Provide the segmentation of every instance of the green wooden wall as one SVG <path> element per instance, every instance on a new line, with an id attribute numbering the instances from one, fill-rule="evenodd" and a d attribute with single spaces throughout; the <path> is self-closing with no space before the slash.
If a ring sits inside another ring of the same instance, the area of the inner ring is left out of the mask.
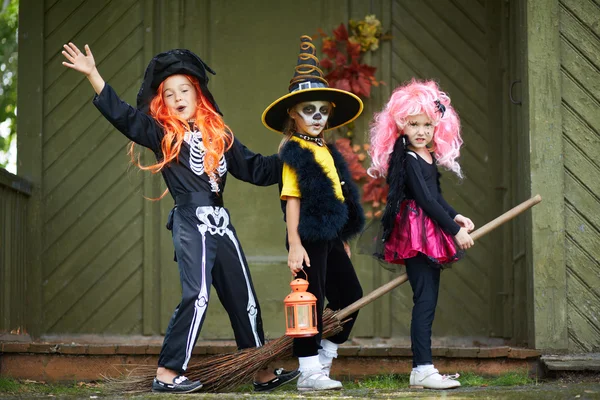
<path id="1" fill-rule="evenodd" d="M 51 333 L 142 333 L 142 317 L 144 248 L 144 211 L 148 206 L 142 197 L 143 175 L 127 165 L 126 147 L 127 141 L 102 118 L 91 102 L 93 91 L 85 77 L 62 66 L 63 57 L 60 50 L 63 43 L 73 41 L 81 47 L 86 43 L 92 48 L 96 62 L 105 79 L 130 103 L 134 100 L 147 58 L 145 53 L 146 39 L 142 1 L 44 1 L 43 35 L 44 39 L 42 171 L 42 293 L 43 314 L 41 331 Z"/>
<path id="2" fill-rule="evenodd" d="M 564 157 L 565 213 L 565 226 L 568 346 L 570 351 L 579 352 L 600 351 L 600 178 L 600 72 L 600 4 L 594 1 L 582 0 L 560 0 L 560 52 L 562 99 L 561 110 Z"/>
<path id="3" fill-rule="evenodd" d="M 37 333 L 106 333 L 154 335 L 162 333 L 179 298 L 179 278 L 169 231 L 163 227 L 173 202 L 169 197 L 158 202 L 144 200 L 143 196 L 156 197 L 165 189 L 161 179 L 132 167 L 126 154 L 127 140 L 104 121 L 91 102 L 93 91 L 84 77 L 61 66 L 61 45 L 67 41 L 91 45 L 101 74 L 125 100 L 133 104 L 146 64 L 155 53 L 179 46 L 196 51 L 217 73 L 209 85 L 237 138 L 253 150 L 267 155 L 276 151 L 280 138 L 263 127 L 259 119 L 265 107 L 285 92 L 296 61 L 300 34 L 316 35 L 318 27 L 328 31 L 350 18 L 359 19 L 374 12 L 395 38 L 365 60 L 378 67 L 378 77 L 388 85 L 375 89 L 355 127 L 356 141 L 365 141 L 368 121 L 388 97 L 392 88 L 413 76 L 436 79 L 449 94 L 462 119 L 465 145 L 461 161 L 467 177 L 462 183 L 447 175 L 442 185 L 448 201 L 480 226 L 512 204 L 507 138 L 500 133 L 507 129 L 498 110 L 504 110 L 501 69 L 507 57 L 505 32 L 498 28 L 506 11 L 497 2 L 480 0 L 406 1 L 396 0 L 266 1 L 54 0 L 22 0 L 20 32 L 22 60 L 32 61 L 20 66 L 20 76 L 31 77 L 20 82 L 19 172 L 34 184 L 29 222 L 44 229 L 31 233 L 31 285 L 42 289 L 31 294 L 38 321 Z M 434 336 L 512 337 L 512 293 L 507 295 L 513 276 L 504 272 L 513 266 L 502 253 L 511 240 L 507 229 L 479 241 L 465 260 L 444 274 Z M 248 259 L 263 312 L 266 336 L 275 338 L 283 333 L 282 300 L 289 291 L 283 223 L 276 188 L 258 188 L 230 179 L 224 196 Z M 357 336 L 408 336 L 411 299 L 410 287 L 406 285 L 363 309 L 353 333 Z M 393 278 L 368 257 L 355 254 L 353 258 L 365 293 Z M 228 317 L 214 297 L 201 336 L 205 338 L 232 338 Z M 145 152 L 144 159 L 149 163 L 153 159 Z M 459 309 L 462 321 L 455 321 Z M 520 319 L 514 325 L 526 326 Z"/>

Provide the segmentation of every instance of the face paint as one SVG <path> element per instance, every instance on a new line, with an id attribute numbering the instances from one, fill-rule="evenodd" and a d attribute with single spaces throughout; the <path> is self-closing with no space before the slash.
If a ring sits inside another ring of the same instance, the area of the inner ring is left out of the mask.
<path id="1" fill-rule="evenodd" d="M 433 138 L 434 127 L 433 123 L 426 114 L 417 114 L 419 115 L 408 116 L 406 119 L 406 124 L 403 131 L 409 141 L 410 146 L 414 150 L 418 150 L 426 148 Z"/>
<path id="2" fill-rule="evenodd" d="M 298 133 L 300 133 L 315 137 L 319 136 L 326 126 L 331 110 L 331 103 L 326 101 L 313 101 L 300 103 L 293 107 L 289 114 L 295 121 Z"/>

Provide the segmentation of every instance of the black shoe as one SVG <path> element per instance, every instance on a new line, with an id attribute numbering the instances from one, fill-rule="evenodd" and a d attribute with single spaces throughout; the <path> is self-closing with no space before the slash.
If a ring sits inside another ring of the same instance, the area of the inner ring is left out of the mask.
<path id="1" fill-rule="evenodd" d="M 298 378 L 300 374 L 300 370 L 287 371 L 282 368 L 280 368 L 273 371 L 276 377 L 269 381 L 262 383 L 253 382 L 254 391 L 261 392 L 266 392 L 271 391 L 283 385 L 293 381 Z"/>
<path id="2" fill-rule="evenodd" d="M 154 378 L 152 385 L 152 392 L 175 393 L 191 393 L 197 391 L 201 389 L 203 385 L 200 381 L 191 381 L 184 376 L 178 375 L 173 379 L 173 383 L 166 383 Z"/>

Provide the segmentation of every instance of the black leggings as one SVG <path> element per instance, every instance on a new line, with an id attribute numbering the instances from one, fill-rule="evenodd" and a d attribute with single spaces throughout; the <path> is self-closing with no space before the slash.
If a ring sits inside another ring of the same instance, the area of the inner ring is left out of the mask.
<path id="1" fill-rule="evenodd" d="M 337 238 L 329 241 L 307 242 L 302 243 L 309 257 L 311 265 L 310 267 L 303 266 L 308 277 L 309 285 L 308 291 L 317 297 L 317 328 L 319 333 L 312 337 L 294 339 L 293 347 L 294 357 L 305 357 L 317 355 L 320 348 L 323 328 L 322 317 L 325 298 L 329 301 L 327 307 L 333 310 L 339 310 L 351 304 L 362 297 L 363 293 L 361 286 L 351 261 L 344 249 L 343 242 Z M 332 342 L 338 344 L 344 343 L 348 338 L 358 315 L 358 311 L 349 316 L 350 320 L 343 325 L 343 330 L 337 334 L 328 338 Z M 299 272 L 298 276 L 303 278 L 303 274 Z"/>
<path id="2" fill-rule="evenodd" d="M 432 325 L 434 320 L 439 290 L 441 269 L 430 261 L 423 255 L 419 255 L 405 260 L 407 276 L 413 291 L 413 304 L 411 327 L 411 347 L 413 354 L 413 367 L 419 365 L 432 364 L 431 338 L 432 334 Z"/>

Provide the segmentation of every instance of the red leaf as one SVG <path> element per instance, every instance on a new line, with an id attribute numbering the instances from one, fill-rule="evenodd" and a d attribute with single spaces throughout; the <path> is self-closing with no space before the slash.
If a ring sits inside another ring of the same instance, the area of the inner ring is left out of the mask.
<path id="1" fill-rule="evenodd" d="M 327 58 L 325 58 L 320 61 L 320 66 L 324 69 L 328 70 L 332 68 L 333 66 L 333 64 L 331 60 Z"/>
<path id="2" fill-rule="evenodd" d="M 345 24 L 341 23 L 337 28 L 333 30 L 334 37 L 335 37 L 337 41 L 344 41 L 348 39 L 348 32 L 346 28 Z"/>
<path id="3" fill-rule="evenodd" d="M 341 79 L 336 82 L 335 82 L 334 86 L 335 88 L 347 91 L 351 91 L 351 88 L 350 83 L 348 79 Z"/>
<path id="4" fill-rule="evenodd" d="M 360 88 L 360 91 L 367 99 L 370 95 L 371 85 L 371 81 L 367 78 L 364 76 L 359 76 L 357 83 Z"/>
<path id="5" fill-rule="evenodd" d="M 353 150 L 351 146 L 350 138 L 341 138 L 336 140 L 336 147 L 340 152 L 348 164 L 348 168 L 353 180 L 357 181 L 363 178 L 368 176 L 366 170 L 361 163 L 357 154 Z"/>
<path id="6" fill-rule="evenodd" d="M 343 53 L 339 52 L 338 52 L 335 57 L 336 65 L 339 66 L 345 65 L 347 62 L 347 58 Z"/>
<path id="7" fill-rule="evenodd" d="M 361 64 L 357 66 L 358 69 L 367 76 L 372 77 L 370 76 L 374 76 L 375 73 L 377 68 L 375 67 L 370 66 L 366 64 Z"/>
<path id="8" fill-rule="evenodd" d="M 358 61 L 361 51 L 361 47 L 359 43 L 354 43 L 350 41 L 346 41 L 346 50 L 348 55 L 352 60 L 353 61 Z"/>
<path id="9" fill-rule="evenodd" d="M 388 186 L 387 186 L 384 178 L 379 178 L 375 179 L 369 177 L 369 181 L 363 185 L 363 202 L 384 202 L 387 196 L 388 190 Z"/>
<path id="10" fill-rule="evenodd" d="M 322 44 L 322 52 L 328 56 L 330 58 L 335 59 L 337 54 L 339 53 L 335 41 L 328 38 L 327 39 L 323 39 Z"/>

